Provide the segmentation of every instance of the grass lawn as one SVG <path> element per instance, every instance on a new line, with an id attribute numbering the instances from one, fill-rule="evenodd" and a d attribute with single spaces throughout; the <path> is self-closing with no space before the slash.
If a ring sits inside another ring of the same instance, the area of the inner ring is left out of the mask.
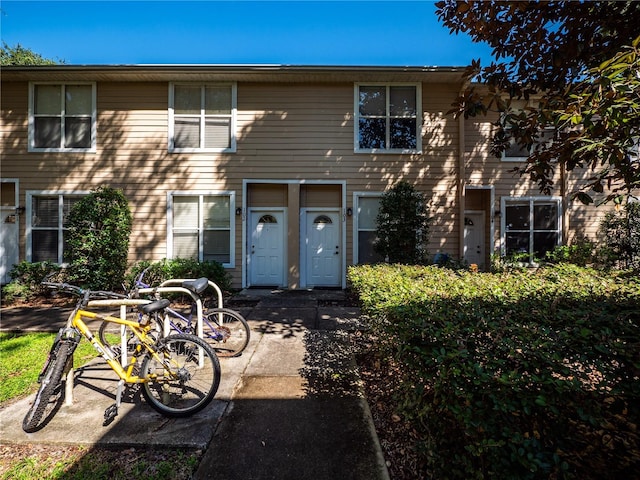
<path id="1" fill-rule="evenodd" d="M 38 387 L 37 379 L 46 359 L 48 353 L 56 335 L 55 333 L 29 333 L 25 334 L 13 333 L 0 333 L 0 376 L 3 380 L 0 384 L 0 404 L 9 400 L 25 396 L 36 391 Z M 74 354 L 74 367 L 78 368 L 94 358 L 98 355 L 91 344 L 83 340 L 79 345 Z"/>

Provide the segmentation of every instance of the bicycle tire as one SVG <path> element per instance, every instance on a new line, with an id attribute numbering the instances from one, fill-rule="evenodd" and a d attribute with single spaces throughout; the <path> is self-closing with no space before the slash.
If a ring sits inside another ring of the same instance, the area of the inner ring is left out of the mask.
<path id="1" fill-rule="evenodd" d="M 69 358 L 75 349 L 75 345 L 68 341 L 60 341 L 58 348 L 51 351 L 55 353 L 55 358 L 51 360 L 45 371 L 41 381 L 41 384 L 29 409 L 22 422 L 22 427 L 25 432 L 30 433 L 37 431 L 44 426 L 41 422 L 42 419 L 47 417 L 53 410 L 57 404 L 62 391 L 61 385 L 62 376 Z M 56 397 L 52 402 L 51 399 L 55 396 Z"/>
<path id="2" fill-rule="evenodd" d="M 240 355 L 248 345 L 250 338 L 250 328 L 248 322 L 237 312 L 233 310 L 225 308 L 214 308 L 207 311 L 205 317 L 209 322 L 204 322 L 203 329 L 203 336 L 212 347 L 219 357 L 235 357 Z M 219 318 L 222 314 L 222 320 Z"/>
<path id="3" fill-rule="evenodd" d="M 204 341 L 195 335 L 187 334 L 174 334 L 161 339 L 155 344 L 157 355 L 160 360 L 147 351 L 141 363 L 141 376 L 146 380 L 142 385 L 142 394 L 149 405 L 157 411 L 168 417 L 183 417 L 191 415 L 205 408 L 213 399 L 219 386 L 221 373 L 219 361 L 213 349 Z M 172 372 L 168 374 L 163 362 L 168 361 L 172 366 Z M 203 351 L 204 365 L 199 367 L 199 351 Z"/>

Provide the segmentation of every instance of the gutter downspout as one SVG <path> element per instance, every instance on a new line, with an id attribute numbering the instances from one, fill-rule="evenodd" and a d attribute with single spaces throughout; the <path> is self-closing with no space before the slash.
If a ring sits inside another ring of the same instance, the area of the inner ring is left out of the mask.
<path id="1" fill-rule="evenodd" d="M 568 237 L 568 231 L 569 226 L 567 208 L 568 210 L 567 187 L 567 182 L 566 171 L 564 163 L 560 163 L 560 172 L 561 204 L 562 212 L 561 216 L 562 226 L 562 245 L 567 245 Z"/>
<path id="2" fill-rule="evenodd" d="M 464 214 L 466 205 L 465 204 L 465 180 L 466 176 L 465 159 L 465 119 L 463 114 L 458 119 L 458 143 L 458 174 L 457 185 L 459 212 L 458 230 L 459 234 L 459 258 L 464 259 Z M 465 80 L 461 88 L 459 96 L 461 96 L 469 84 L 469 82 Z"/>

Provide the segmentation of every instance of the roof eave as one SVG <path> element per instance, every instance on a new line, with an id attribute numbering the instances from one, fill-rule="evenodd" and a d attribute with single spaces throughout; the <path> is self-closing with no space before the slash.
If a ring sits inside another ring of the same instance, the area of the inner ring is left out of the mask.
<path id="1" fill-rule="evenodd" d="M 63 65 L 41 66 L 3 66 L 0 73 L 2 81 L 193 81 L 206 81 L 293 82 L 396 81 L 437 83 L 442 82 L 461 82 L 465 67 L 373 66 L 312 66 L 266 65 Z"/>

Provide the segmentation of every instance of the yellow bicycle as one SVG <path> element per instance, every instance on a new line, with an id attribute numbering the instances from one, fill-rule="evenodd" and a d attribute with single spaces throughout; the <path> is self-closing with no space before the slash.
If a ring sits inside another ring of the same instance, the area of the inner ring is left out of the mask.
<path id="1" fill-rule="evenodd" d="M 171 417 L 182 417 L 191 415 L 203 409 L 212 401 L 220 383 L 220 365 L 216 354 L 208 344 L 197 336 L 189 334 L 179 334 L 161 338 L 154 334 L 156 317 L 171 303 L 165 299 L 138 306 L 141 315 L 140 320 L 129 320 L 97 313 L 87 310 L 89 302 L 96 299 L 124 299 L 124 296 L 110 292 L 86 290 L 70 284 L 45 282 L 44 285 L 57 290 L 78 295 L 79 299 L 64 328 L 60 330 L 53 344 L 39 377 L 40 387 L 23 421 L 23 431 L 34 432 L 44 427 L 50 418 L 63 395 L 62 380 L 64 372 L 71 367 L 73 353 L 82 337 L 86 338 L 120 378 L 115 404 L 106 409 L 104 425 L 111 423 L 117 414 L 125 384 L 141 384 L 143 397 L 158 412 Z M 120 365 L 119 354 L 101 342 L 98 335 L 91 332 L 84 320 L 106 321 L 123 326 L 135 337 L 135 345 L 127 365 Z"/>

